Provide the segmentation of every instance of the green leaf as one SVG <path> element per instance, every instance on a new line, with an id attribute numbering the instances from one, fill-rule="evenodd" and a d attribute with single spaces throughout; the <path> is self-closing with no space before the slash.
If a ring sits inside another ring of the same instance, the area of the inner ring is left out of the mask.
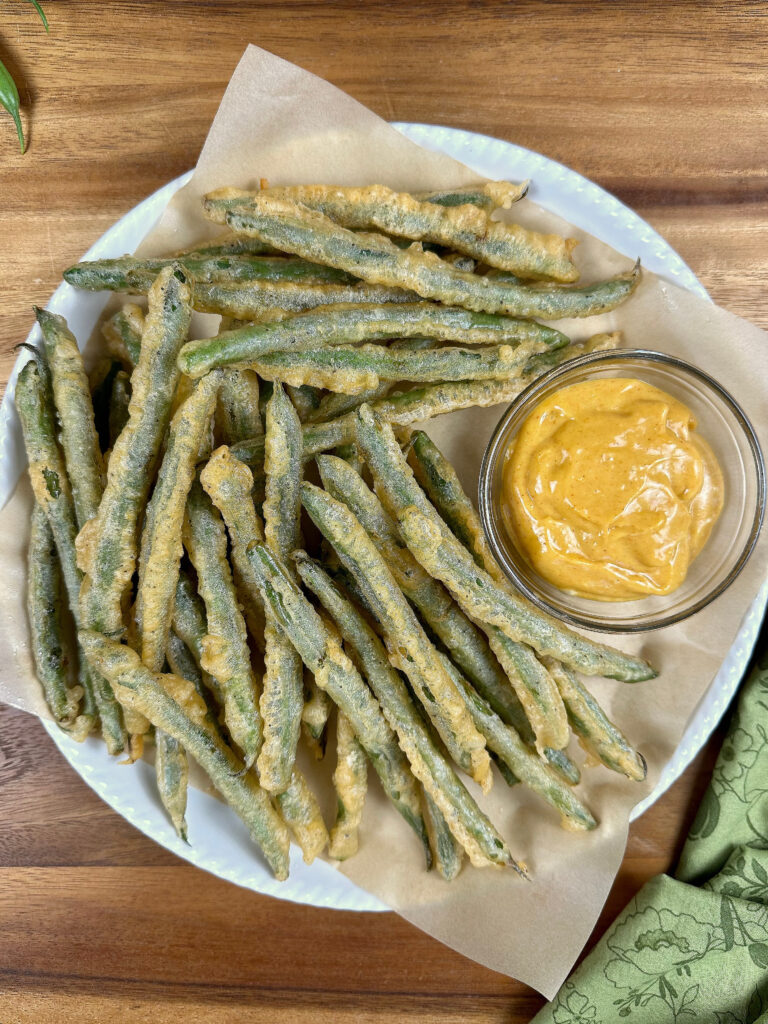
<path id="1" fill-rule="evenodd" d="M 734 932 L 731 906 L 729 901 L 725 896 L 721 900 L 720 914 L 721 924 L 724 934 L 726 951 L 730 950 L 734 945 Z"/>
<path id="2" fill-rule="evenodd" d="M 763 969 L 768 968 L 768 943 L 753 942 L 748 947 L 749 954 L 756 967 Z"/>
<path id="3" fill-rule="evenodd" d="M 21 151 L 25 152 L 25 144 L 20 115 L 20 104 L 18 91 L 15 83 L 10 73 L 0 60 L 0 104 L 12 117 L 16 125 Z"/>
<path id="4" fill-rule="evenodd" d="M 34 7 L 38 14 L 45 28 L 45 32 L 49 32 L 49 25 L 45 14 L 38 0 L 25 0 L 29 3 Z"/>
<path id="5" fill-rule="evenodd" d="M 719 822 L 721 809 L 718 797 L 710 788 L 705 792 L 689 834 L 690 839 L 703 839 L 709 837 L 715 830 Z"/>
<path id="6" fill-rule="evenodd" d="M 768 873 L 756 859 L 752 857 L 751 863 L 754 874 L 759 880 L 765 884 L 768 883 Z"/>

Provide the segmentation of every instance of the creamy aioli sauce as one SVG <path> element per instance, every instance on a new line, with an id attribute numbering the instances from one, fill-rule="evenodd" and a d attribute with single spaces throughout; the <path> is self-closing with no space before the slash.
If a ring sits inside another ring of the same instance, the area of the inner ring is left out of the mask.
<path id="1" fill-rule="evenodd" d="M 696 422 L 689 408 L 668 394 L 640 380 L 608 378 L 582 382 L 561 389 L 540 403 L 525 421 L 507 453 L 502 492 L 502 510 L 507 527 L 521 552 L 540 575 L 563 591 L 598 600 L 620 601 L 670 593 L 683 583 L 691 563 L 704 545 L 723 506 L 723 482 L 721 470 L 709 446 L 695 433 Z"/>

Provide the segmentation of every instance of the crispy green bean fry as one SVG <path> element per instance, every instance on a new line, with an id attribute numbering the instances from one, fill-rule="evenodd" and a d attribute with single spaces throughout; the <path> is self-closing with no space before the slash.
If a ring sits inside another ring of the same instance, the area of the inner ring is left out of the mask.
<path id="1" fill-rule="evenodd" d="M 310 864 L 328 846 L 329 836 L 316 799 L 305 778 L 298 770 L 294 769 L 291 774 L 287 785 L 281 792 L 275 795 L 275 803 L 283 819 L 293 833 L 302 851 L 305 863 Z"/>
<path id="2" fill-rule="evenodd" d="M 610 769 L 636 781 L 641 781 L 646 777 L 647 765 L 642 755 L 631 746 L 626 738 L 610 720 L 592 695 L 569 668 L 551 659 L 546 659 L 545 663 L 556 683 L 563 699 L 571 725 L 583 747 Z"/>
<path id="3" fill-rule="evenodd" d="M 223 522 L 199 483 L 195 482 L 190 490 L 183 532 L 184 545 L 198 574 L 198 588 L 205 605 L 208 631 L 203 641 L 202 667 L 216 680 L 223 698 L 224 720 L 233 740 L 241 750 L 247 768 L 255 763 L 262 741 L 261 720 L 258 707 L 257 683 L 251 664 L 245 625 L 239 606 L 227 558 L 227 539 Z"/>
<path id="4" fill-rule="evenodd" d="M 216 414 L 218 433 L 222 443 L 230 445 L 261 435 L 264 431 L 259 409 L 259 379 L 254 371 L 243 368 L 230 367 L 223 371 Z"/>
<path id="5" fill-rule="evenodd" d="M 473 381 L 433 384 L 389 395 L 376 401 L 372 406 L 373 411 L 384 421 L 395 426 L 405 426 L 469 407 L 486 407 L 510 402 L 542 373 L 554 366 L 596 348 L 616 347 L 616 335 L 600 335 L 582 345 L 574 345 L 554 352 L 537 355 L 530 359 L 522 377 L 506 381 Z M 302 434 L 304 456 L 308 458 L 320 452 L 354 441 L 356 425 L 356 411 L 352 410 L 326 423 L 305 424 Z M 255 438 L 233 447 L 233 455 L 258 471 L 263 464 L 264 452 L 263 438 Z"/>
<path id="6" fill-rule="evenodd" d="M 171 406 L 179 375 L 175 359 L 188 330 L 190 318 L 189 289 L 181 272 L 168 268 L 161 273 L 150 291 L 149 306 L 139 361 L 131 378 L 132 390 L 128 422 L 116 442 L 110 458 L 104 494 L 96 516 L 82 529 L 78 539 L 78 560 L 85 574 L 80 599 L 83 625 L 119 638 L 124 632 L 122 605 L 136 565 L 138 523 L 154 474 L 163 438 L 171 416 Z"/>
<path id="7" fill-rule="evenodd" d="M 468 203 L 492 211 L 499 208 L 508 209 L 515 203 L 526 196 L 530 182 L 516 183 L 504 181 L 490 181 L 481 185 L 414 193 L 414 198 L 424 202 L 435 203 L 442 206 L 458 206 Z"/>
<path id="8" fill-rule="evenodd" d="M 464 345 L 515 344 L 527 341 L 544 341 L 548 348 L 560 348 L 568 344 L 568 338 L 560 332 L 532 321 L 472 312 L 464 309 L 413 301 L 399 305 L 363 304 L 301 313 L 276 321 L 250 324 L 212 338 L 190 341 L 184 347 L 179 358 L 180 369 L 195 378 L 218 366 L 255 363 L 265 352 L 284 351 L 312 351 L 324 346 L 353 344 L 386 340 L 390 338 L 424 338 L 441 341 L 455 341 Z"/>
<path id="9" fill-rule="evenodd" d="M 183 553 L 182 528 L 187 497 L 192 484 L 199 450 L 214 411 L 221 373 L 215 371 L 199 381 L 194 390 L 173 416 L 158 481 L 147 509 L 141 547 L 136 612 L 142 660 L 152 672 L 158 672 L 162 669 L 170 630 L 180 562 Z"/>
<path id="10" fill-rule="evenodd" d="M 227 257 L 246 255 L 285 255 L 279 253 L 272 247 L 256 239 L 237 236 L 230 232 L 227 232 L 215 239 L 209 241 L 197 243 L 174 254 L 176 258 L 197 258 L 201 259 Z"/>
<path id="11" fill-rule="evenodd" d="M 186 753 L 180 742 L 161 728 L 155 728 L 155 772 L 159 795 L 177 834 L 181 839 L 187 842 L 187 825 L 185 817 L 187 798 L 188 774 L 188 763 Z"/>
<path id="12" fill-rule="evenodd" d="M 456 206 L 421 201 L 407 193 L 398 193 L 380 184 L 358 188 L 316 185 L 268 189 L 258 194 L 228 190 L 222 202 L 234 201 L 236 212 L 248 212 L 250 199 L 255 195 L 292 202 L 319 212 L 345 228 L 377 231 L 418 241 L 427 241 L 456 250 L 486 264 L 529 278 L 573 282 L 579 276 L 570 256 L 576 241 L 551 234 L 547 235 L 514 224 L 491 220 L 487 212 L 469 202 Z M 209 198 L 207 208 L 210 217 L 214 201 Z"/>
<path id="13" fill-rule="evenodd" d="M 132 368 L 138 363 L 141 345 L 141 339 L 145 324 L 144 312 L 140 307 L 132 303 L 127 303 L 102 325 L 102 334 L 109 344 L 113 346 L 120 357 Z"/>
<path id="14" fill-rule="evenodd" d="M 282 792 L 290 783 L 300 729 L 303 704 L 303 664 L 299 654 L 278 625 L 268 617 L 265 632 L 265 668 L 260 706 L 263 723 L 264 742 L 258 760 L 258 770 L 261 783 L 269 792 Z M 285 564 L 289 564 L 290 555 L 300 544 L 301 477 L 302 471 L 301 427 L 293 405 L 281 386 L 276 384 L 266 409 L 264 529 L 267 547 Z"/>
<path id="15" fill-rule="evenodd" d="M 83 695 L 82 688 L 69 685 L 68 663 L 71 656 L 65 636 L 61 617 L 63 589 L 61 570 L 55 543 L 47 517 L 40 505 L 36 503 L 32 515 L 27 564 L 27 610 L 30 624 L 31 648 L 38 676 L 49 708 L 54 719 L 61 728 L 71 733 L 75 739 L 82 741 L 91 729 L 94 712 L 92 708 L 85 714 L 79 716 L 80 700 Z"/>
<path id="16" fill-rule="evenodd" d="M 346 284 L 335 284 L 291 281 L 245 282 L 214 281 L 194 284 L 193 307 L 200 312 L 216 313 L 242 320 L 282 320 L 296 314 L 341 304 L 401 304 L 419 302 L 419 297 L 413 292 L 361 282 Z"/>
<path id="17" fill-rule="evenodd" d="M 461 271 L 416 244 L 401 250 L 384 236 L 355 233 L 338 225 L 322 214 L 288 201 L 273 199 L 263 193 L 253 197 L 243 206 L 226 213 L 226 223 L 240 234 L 252 234 L 297 255 L 350 272 L 370 283 L 410 290 L 426 298 L 479 311 L 552 320 L 568 317 L 586 317 L 613 310 L 634 291 L 640 280 L 639 263 L 633 270 L 608 280 L 581 287 L 542 288 L 535 285 L 518 285 Z M 206 212 L 210 213 L 212 201 L 206 200 Z"/>
<path id="18" fill-rule="evenodd" d="M 410 697 L 403 679 L 392 666 L 382 643 L 361 614 L 330 579 L 320 566 L 301 553 L 296 560 L 301 579 L 317 596 L 336 622 L 345 641 L 353 647 L 363 666 L 367 679 L 397 736 L 416 776 L 440 809 L 452 833 L 466 851 L 475 867 L 492 863 L 512 866 L 523 875 L 526 869 L 514 861 L 505 843 L 472 798 L 431 736 L 430 731 Z"/>
<path id="19" fill-rule="evenodd" d="M 424 815 L 432 851 L 433 865 L 441 876 L 447 881 L 452 881 L 459 873 L 461 869 L 464 853 L 463 847 L 453 835 L 443 814 L 428 792 L 423 790 Z"/>
<path id="20" fill-rule="evenodd" d="M 154 726 L 171 736 L 200 764 L 218 790 L 245 823 L 252 838 L 260 847 L 277 878 L 284 879 L 288 873 L 289 836 L 285 826 L 272 807 L 268 796 L 259 786 L 252 772 L 243 773 L 235 755 L 206 723 L 206 708 L 192 684 L 175 676 L 164 676 L 151 673 L 131 649 L 93 631 L 85 631 L 80 634 L 82 646 L 92 666 L 109 680 L 122 703 L 133 707 L 148 718 Z"/>
<path id="21" fill-rule="evenodd" d="M 52 382 L 54 400 L 61 427 L 60 436 L 72 492 L 78 524 L 80 528 L 96 514 L 103 492 L 103 463 L 94 421 L 93 407 L 87 378 L 78 346 L 63 317 L 35 306 L 36 319 L 41 328 Z"/>
<path id="22" fill-rule="evenodd" d="M 348 719 L 343 713 L 339 712 L 337 718 L 337 760 L 333 778 L 337 801 L 337 810 L 335 823 L 331 829 L 329 851 L 330 856 L 338 860 L 345 860 L 357 853 L 359 842 L 358 834 L 367 788 L 367 763 L 364 750 L 360 744 Z M 425 808 L 425 820 L 429 829 L 429 819 Z"/>
<path id="23" fill-rule="evenodd" d="M 168 659 L 173 672 L 197 684 L 196 678 L 184 670 L 186 662 L 180 663 L 178 657 L 178 650 L 172 643 L 174 635 L 183 643 L 190 653 L 200 673 L 200 679 L 205 691 L 211 693 L 217 705 L 223 705 L 223 698 L 219 684 L 201 667 L 204 660 L 204 641 L 208 631 L 204 604 L 188 575 L 183 570 L 179 575 L 177 583 L 172 622 L 172 632 L 169 638 Z"/>
<path id="24" fill-rule="evenodd" d="M 304 423 L 317 408 L 323 396 L 323 389 L 308 385 L 301 385 L 296 387 L 290 386 L 285 387 L 301 423 Z"/>
<path id="25" fill-rule="evenodd" d="M 68 283 L 79 288 L 92 291 L 105 290 L 139 293 L 146 293 L 161 270 L 167 267 L 180 266 L 190 281 L 202 284 L 214 282 L 277 282 L 350 283 L 353 279 L 344 272 L 295 258 L 242 254 L 226 255 L 189 255 L 151 259 L 142 259 L 130 256 L 79 263 L 65 270 L 62 275 Z"/>
<path id="26" fill-rule="evenodd" d="M 63 457 L 56 442 L 53 406 L 44 364 L 31 360 L 20 371 L 16 385 L 15 402 L 22 428 L 29 465 L 29 475 L 35 499 L 46 515 L 55 542 L 67 596 L 76 624 L 80 625 L 79 595 L 82 576 L 77 564 L 75 540 L 77 530 L 75 509 Z M 94 721 L 97 709 L 102 718 L 102 730 L 109 752 L 115 755 L 125 748 L 125 736 L 119 711 L 107 684 L 93 677 L 83 666 L 79 674 L 79 682 L 84 691 L 83 714 Z"/>
<path id="27" fill-rule="evenodd" d="M 545 343 L 532 341 L 513 347 L 505 345 L 472 348 L 442 347 L 423 352 L 404 351 L 374 344 L 358 346 L 335 346 L 301 352 L 279 351 L 262 354 L 254 365 L 261 376 L 297 385 L 311 384 L 347 394 L 352 394 L 376 388 L 382 378 L 397 381 L 428 382 L 478 380 L 507 380 L 520 377 L 529 358 L 545 348 Z"/>
<path id="28" fill-rule="evenodd" d="M 266 546 L 252 543 L 247 550 L 248 556 L 261 581 L 262 591 L 275 617 L 300 654 L 306 666 L 313 672 L 318 686 L 325 690 L 350 721 L 359 740 L 376 770 L 385 792 L 402 816 L 420 838 L 429 858 L 429 847 L 416 783 L 408 767 L 408 763 L 377 702 L 343 650 L 338 636 L 330 624 L 323 620 L 303 595 L 300 589 Z"/>
<path id="29" fill-rule="evenodd" d="M 487 791 L 491 782 L 490 763 L 484 740 L 473 724 L 462 698 L 449 676 L 436 661 L 433 647 L 378 549 L 348 507 L 314 485 L 306 483 L 302 485 L 302 503 L 317 527 L 334 548 L 344 566 L 351 572 L 383 628 L 390 656 L 408 677 L 452 757 Z"/>
<path id="30" fill-rule="evenodd" d="M 591 830 L 597 825 L 593 816 L 575 796 L 568 785 L 532 751 L 525 745 L 516 730 L 502 722 L 485 701 L 470 686 L 446 656 L 439 653 L 439 657 L 463 694 L 478 729 L 483 733 L 489 746 L 521 782 L 554 807 L 562 815 L 564 827 L 575 830 Z"/>

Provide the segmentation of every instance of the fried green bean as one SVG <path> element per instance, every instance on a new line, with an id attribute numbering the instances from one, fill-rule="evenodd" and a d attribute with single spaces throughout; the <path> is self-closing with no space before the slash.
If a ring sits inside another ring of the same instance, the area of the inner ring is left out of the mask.
<path id="1" fill-rule="evenodd" d="M 204 659 L 204 641 L 208 631 L 204 604 L 190 578 L 185 572 L 181 571 L 177 582 L 172 621 L 172 632 L 169 638 L 168 659 L 173 672 L 188 679 L 196 684 L 196 679 L 187 673 L 172 652 L 172 642 L 174 635 L 184 644 L 191 654 L 200 673 L 201 683 L 205 690 L 212 694 L 217 705 L 223 705 L 223 696 L 219 685 L 202 666 Z"/>
<path id="2" fill-rule="evenodd" d="M 261 783 L 269 792 L 282 792 L 290 782 L 300 729 L 303 704 L 303 667 L 301 657 L 278 625 L 268 617 L 265 632 L 265 669 L 260 707 L 263 724 L 264 742 L 258 760 L 258 770 Z M 301 479 L 302 474 L 301 426 L 293 405 L 280 384 L 276 384 L 266 409 L 264 530 L 266 544 L 277 558 L 287 566 L 291 554 L 300 544 Z"/>
<path id="3" fill-rule="evenodd" d="M 331 704 L 329 697 L 315 682 L 313 677 L 309 677 L 305 682 L 305 689 L 304 702 L 301 715 L 301 722 L 302 730 L 306 743 L 316 760 L 320 760 L 324 757 L 327 741 L 327 725 Z"/>
<path id="4" fill-rule="evenodd" d="M 405 757 L 377 702 L 342 648 L 340 639 L 333 628 L 318 614 L 268 548 L 264 545 L 250 544 L 247 550 L 248 556 L 261 581 L 262 591 L 275 617 L 301 656 L 306 666 L 313 672 L 317 685 L 326 692 L 349 719 L 360 742 L 370 759 L 388 797 L 421 840 L 428 857 L 429 847 L 417 787 Z"/>
<path id="5" fill-rule="evenodd" d="M 600 335 L 586 343 L 534 356 L 529 361 L 522 377 L 507 381 L 473 381 L 433 384 L 393 394 L 377 400 L 371 407 L 381 420 L 395 426 L 406 426 L 465 408 L 490 406 L 510 402 L 545 371 L 571 358 L 599 348 L 615 347 L 617 335 Z M 305 425 L 302 434 L 304 456 L 308 458 L 321 452 L 355 440 L 356 409 L 327 422 Z M 233 455 L 258 471 L 263 464 L 264 452 L 263 438 L 258 437 L 234 446 Z"/>
<path id="6" fill-rule="evenodd" d="M 69 650 L 62 623 L 62 575 L 56 546 L 47 517 L 40 505 L 36 503 L 32 515 L 27 561 L 27 609 L 30 627 L 31 647 L 37 675 L 50 711 L 57 724 L 79 741 L 85 738 L 92 728 L 93 712 L 79 716 L 82 688 L 70 686 L 68 667 L 72 654 Z"/>
<path id="7" fill-rule="evenodd" d="M 444 816 L 430 795 L 425 789 L 423 793 L 424 814 L 432 852 L 433 864 L 440 875 L 447 881 L 451 881 L 460 873 L 464 854 L 464 849 L 453 835 Z"/>
<path id="8" fill-rule="evenodd" d="M 462 698 L 453 682 L 434 657 L 434 649 L 412 609 L 403 595 L 384 558 L 347 505 L 312 484 L 304 483 L 302 487 L 302 503 L 314 523 L 333 547 L 345 567 L 351 572 L 382 626 L 390 655 L 408 678 L 454 760 L 487 791 L 491 782 L 490 763 L 484 740 L 473 724 Z"/>
<path id="9" fill-rule="evenodd" d="M 155 773 L 158 790 L 163 805 L 168 813 L 176 833 L 183 841 L 187 843 L 187 825 L 185 817 L 187 801 L 188 777 L 189 773 L 187 756 L 184 748 L 179 741 L 161 728 L 155 728 Z"/>
<path id="10" fill-rule="evenodd" d="M 149 294 L 149 310 L 142 339 L 140 358 L 131 378 L 132 390 L 128 422 L 114 445 L 110 459 L 105 490 L 97 515 L 82 529 L 78 539 L 78 557 L 85 574 L 80 598 L 83 626 L 119 638 L 124 632 L 122 605 L 136 565 L 138 521 L 153 479 L 164 435 L 171 417 L 171 407 L 179 376 L 176 359 L 190 323 L 189 288 L 181 271 L 167 268 L 158 277 Z"/>
<path id="11" fill-rule="evenodd" d="M 412 505 L 397 516 L 400 529 L 411 551 L 427 570 L 443 582 L 473 618 L 497 626 L 512 640 L 529 644 L 541 655 L 552 657 L 587 675 L 599 675 L 627 682 L 637 682 L 653 678 L 656 673 L 645 661 L 590 640 L 568 629 L 518 596 L 499 587 L 487 573 L 476 565 L 469 554 L 449 530 Z"/>
<path id="12" fill-rule="evenodd" d="M 223 699 L 224 721 L 233 740 L 241 750 L 247 767 L 255 763 L 262 741 L 261 720 L 258 707 L 257 683 L 251 664 L 245 624 L 239 607 L 231 572 L 227 560 L 227 540 L 223 521 L 199 483 L 195 482 L 190 489 L 183 531 L 184 546 L 198 574 L 198 589 L 206 608 L 207 633 L 203 641 L 202 667 L 216 679 Z"/>
<path id="13" fill-rule="evenodd" d="M 319 565 L 302 553 L 295 558 L 300 576 L 307 587 L 313 591 L 337 624 L 345 641 L 355 650 L 370 685 L 384 711 L 385 716 L 396 733 L 415 775 L 441 811 L 452 833 L 468 854 L 474 866 L 483 866 L 491 863 L 510 865 L 523 874 L 525 868 L 514 861 L 505 843 L 470 795 L 436 742 L 411 699 L 403 679 L 390 663 L 383 644 L 360 613 Z"/>
<path id="14" fill-rule="evenodd" d="M 311 384 L 346 394 L 353 394 L 376 388 L 381 378 L 394 381 L 433 382 L 475 380 L 508 380 L 520 377 L 529 358 L 545 348 L 544 342 L 531 341 L 513 347 L 505 345 L 471 348 L 443 347 L 421 352 L 398 350 L 375 344 L 357 346 L 336 346 L 301 352 L 279 351 L 262 354 L 254 365 L 260 376 L 296 385 Z"/>
<path id="15" fill-rule="evenodd" d="M 330 833 L 329 855 L 338 860 L 346 860 L 357 852 L 359 844 L 358 830 L 360 825 L 367 788 L 367 764 L 364 750 L 360 744 L 348 719 L 341 711 L 337 714 L 337 759 L 333 777 L 337 803 L 336 819 Z M 429 819 L 425 809 L 425 820 L 429 830 Z"/>
<path id="16" fill-rule="evenodd" d="M 646 777 L 647 765 L 642 755 L 634 749 L 623 734 L 611 721 L 592 695 L 569 668 L 551 659 L 547 659 L 545 663 L 556 683 L 563 699 L 571 725 L 583 747 L 607 767 L 636 781 L 641 781 Z"/>
<path id="17" fill-rule="evenodd" d="M 417 241 L 426 241 L 453 249 L 484 263 L 528 278 L 572 282 L 579 278 L 571 256 L 576 240 L 530 230 L 516 224 L 492 220 L 486 211 L 470 203 L 446 205 L 420 201 L 407 193 L 398 193 L 380 184 L 359 188 L 318 185 L 266 189 L 258 193 L 227 189 L 206 198 L 206 210 L 210 218 L 216 210 L 218 220 L 226 220 L 226 215 L 220 216 L 215 197 L 221 195 L 222 211 L 227 208 L 246 215 L 254 209 L 257 215 L 266 209 L 260 200 L 266 199 L 287 202 L 316 211 L 345 228 L 367 231 L 372 230 Z"/>
<path id="18" fill-rule="evenodd" d="M 109 680 L 121 702 L 134 707 L 151 721 L 154 726 L 171 736 L 200 764 L 225 799 L 245 823 L 252 838 L 261 849 L 277 878 L 284 879 L 288 874 L 289 835 L 285 826 L 272 807 L 268 795 L 260 788 L 253 772 L 243 773 L 235 755 L 206 723 L 206 708 L 191 683 L 175 676 L 153 674 L 142 663 L 138 655 L 128 647 L 92 631 L 85 631 L 80 634 L 82 646 L 92 666 Z"/>
<path id="19" fill-rule="evenodd" d="M 102 325 L 102 335 L 128 366 L 132 368 L 138 363 L 141 345 L 141 339 L 145 324 L 144 313 L 140 306 L 130 303 L 125 305 Z"/>
<path id="20" fill-rule="evenodd" d="M 286 385 L 286 391 L 289 396 L 301 423 L 304 423 L 307 419 L 317 408 L 324 394 L 323 389 L 309 385 L 302 385 L 296 386 Z"/>
<path id="21" fill-rule="evenodd" d="M 230 539 L 233 574 L 236 591 L 251 635 L 258 646 L 263 650 L 265 645 L 265 621 L 263 604 L 257 580 L 245 554 L 246 545 L 253 540 L 261 541 L 264 537 L 264 528 L 255 508 L 251 494 L 253 487 L 253 477 L 248 467 L 233 458 L 227 446 L 222 446 L 214 452 L 200 473 L 200 482 L 223 517 Z"/>
<path id="22" fill-rule="evenodd" d="M 77 625 L 80 621 L 79 596 L 82 574 L 78 567 L 75 540 L 77 530 L 75 509 L 63 457 L 56 441 L 53 402 L 46 365 L 33 358 L 21 369 L 16 383 L 15 402 L 21 425 L 29 465 L 28 470 L 32 489 L 37 503 L 45 513 L 54 539 L 68 601 Z M 120 716 L 108 687 L 83 668 L 79 673 L 79 682 L 84 692 L 83 714 L 93 722 L 100 707 L 105 709 L 102 729 L 109 752 L 115 755 L 125 748 L 125 737 Z M 109 713 L 114 706 L 114 715 Z"/>
<path id="23" fill-rule="evenodd" d="M 174 255 L 177 259 L 182 258 L 202 259 L 248 255 L 285 255 L 267 244 L 255 239 L 235 235 L 229 231 L 215 239 L 199 243 L 178 251 Z"/>
<path id="24" fill-rule="evenodd" d="M 94 291 L 105 290 L 145 294 L 161 270 L 167 267 L 180 266 L 189 280 L 195 281 L 195 294 L 198 286 L 215 282 L 260 282 L 351 283 L 354 279 L 347 273 L 299 259 L 287 257 L 261 256 L 247 254 L 227 255 L 190 255 L 149 259 L 142 259 L 130 256 L 79 263 L 65 270 L 62 275 L 68 283 L 77 288 Z"/>
<path id="25" fill-rule="evenodd" d="M 409 302 L 404 304 L 380 305 L 368 303 L 334 309 L 323 309 L 288 317 L 279 321 L 251 324 L 210 338 L 191 341 L 184 346 L 179 358 L 179 366 L 184 373 L 197 378 L 214 367 L 257 362 L 262 354 L 279 350 L 306 351 L 332 345 L 345 345 L 399 338 L 425 338 L 441 341 L 456 341 L 465 345 L 488 344 L 513 344 L 529 341 L 544 341 L 549 348 L 559 348 L 568 344 L 568 338 L 560 332 L 532 321 L 478 313 L 454 307 L 446 307 L 423 302 Z"/>
<path id="26" fill-rule="evenodd" d="M 322 214 L 283 200 L 274 200 L 263 194 L 251 198 L 243 211 L 226 213 L 227 224 L 239 233 L 252 234 L 297 255 L 348 271 L 370 283 L 414 291 L 425 298 L 478 311 L 553 320 L 569 317 L 586 317 L 614 309 L 633 293 L 640 280 L 639 263 L 630 271 L 608 280 L 581 287 L 542 288 L 535 285 L 518 285 L 461 271 L 416 245 L 401 250 L 384 236 L 357 234 L 336 224 Z"/>
<path id="27" fill-rule="evenodd" d="M 446 656 L 438 651 L 438 656 L 462 693 L 471 712 L 476 725 L 485 737 L 489 748 L 494 751 L 520 781 L 557 810 L 561 814 L 564 827 L 574 830 L 590 830 L 596 828 L 596 821 L 590 812 L 576 797 L 571 790 L 539 756 L 528 748 L 514 729 L 501 721 L 488 704 L 466 681 Z"/>
<path id="28" fill-rule="evenodd" d="M 222 443 L 230 445 L 261 435 L 264 431 L 259 409 L 259 378 L 254 371 L 243 368 L 230 367 L 223 371 L 216 413 L 217 432 Z"/>
<path id="29" fill-rule="evenodd" d="M 70 331 L 64 318 L 35 306 L 35 314 L 42 331 L 44 345 L 51 376 L 54 400 L 60 424 L 60 439 L 71 486 L 77 521 L 80 528 L 96 514 L 103 493 L 103 463 L 94 421 L 93 408 L 87 376 L 76 340 Z"/>
<path id="30" fill-rule="evenodd" d="M 216 313 L 245 321 L 262 320 L 282 320 L 304 312 L 344 304 L 360 305 L 369 304 L 402 304 L 418 302 L 420 298 L 413 292 L 361 282 L 346 284 L 334 284 L 306 282 L 237 282 L 218 281 L 194 284 L 193 307 L 200 312 Z"/>
<path id="31" fill-rule="evenodd" d="M 215 371 L 199 381 L 190 395 L 177 410 L 171 421 L 167 443 L 157 482 L 146 512 L 142 538 L 136 606 L 136 619 L 142 660 L 152 672 L 158 672 L 162 669 L 170 630 L 183 547 L 181 534 L 187 498 L 194 478 L 198 453 L 214 412 L 222 372 Z"/>
<path id="32" fill-rule="evenodd" d="M 128 421 L 131 391 L 130 386 L 130 376 L 124 371 L 120 370 L 115 374 L 112 385 L 108 419 L 109 441 L 109 449 L 113 448 L 118 437 Z"/>
<path id="33" fill-rule="evenodd" d="M 329 836 L 316 798 L 303 775 L 294 768 L 290 775 L 288 783 L 275 797 L 275 803 L 283 819 L 293 834 L 302 850 L 304 862 L 310 865 L 329 843 Z"/>
<path id="34" fill-rule="evenodd" d="M 498 584 L 507 585 L 507 581 L 491 553 L 476 511 L 464 490 L 453 467 L 424 431 L 414 431 L 409 440 L 409 461 L 415 477 L 443 520 L 480 566 L 486 570 Z M 534 692 L 541 684 L 539 680 L 543 672 L 531 650 L 515 643 L 495 627 L 487 627 L 488 635 L 500 661 L 512 678 L 519 678 L 517 689 L 523 687 Z M 579 771 L 564 751 L 543 747 L 542 754 L 571 785 L 579 781 Z M 522 720 L 510 721 L 526 741 L 530 741 L 530 726 L 524 716 Z"/>
<path id="35" fill-rule="evenodd" d="M 515 183 L 504 181 L 490 181 L 480 185 L 413 193 L 414 198 L 422 202 L 428 202 L 448 207 L 457 206 L 468 203 L 491 211 L 499 208 L 508 209 L 516 202 L 525 197 L 529 188 L 529 182 Z"/>

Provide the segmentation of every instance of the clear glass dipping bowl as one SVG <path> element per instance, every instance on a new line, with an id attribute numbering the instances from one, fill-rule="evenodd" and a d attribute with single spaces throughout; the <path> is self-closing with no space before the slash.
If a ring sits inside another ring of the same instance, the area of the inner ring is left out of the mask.
<path id="1" fill-rule="evenodd" d="M 479 507 L 484 529 L 495 556 L 513 584 L 537 606 L 567 623 L 603 632 L 638 632 L 668 626 L 695 614 L 724 592 L 744 567 L 757 541 L 766 506 L 766 477 L 764 460 L 754 429 L 736 401 L 716 381 L 697 367 L 664 353 L 644 350 L 620 350 L 587 354 L 550 371 L 527 388 L 506 411 L 494 431 L 482 460 L 479 483 Z M 724 508 L 704 547 L 691 565 L 684 583 L 668 595 L 616 602 L 588 599 L 564 592 L 543 579 L 523 557 L 504 523 L 501 498 L 504 463 L 509 444 L 529 414 L 544 399 L 563 387 L 585 381 L 613 377 L 641 379 L 682 401 L 694 413 L 698 433 L 711 445 L 723 472 L 725 492 Z"/>

